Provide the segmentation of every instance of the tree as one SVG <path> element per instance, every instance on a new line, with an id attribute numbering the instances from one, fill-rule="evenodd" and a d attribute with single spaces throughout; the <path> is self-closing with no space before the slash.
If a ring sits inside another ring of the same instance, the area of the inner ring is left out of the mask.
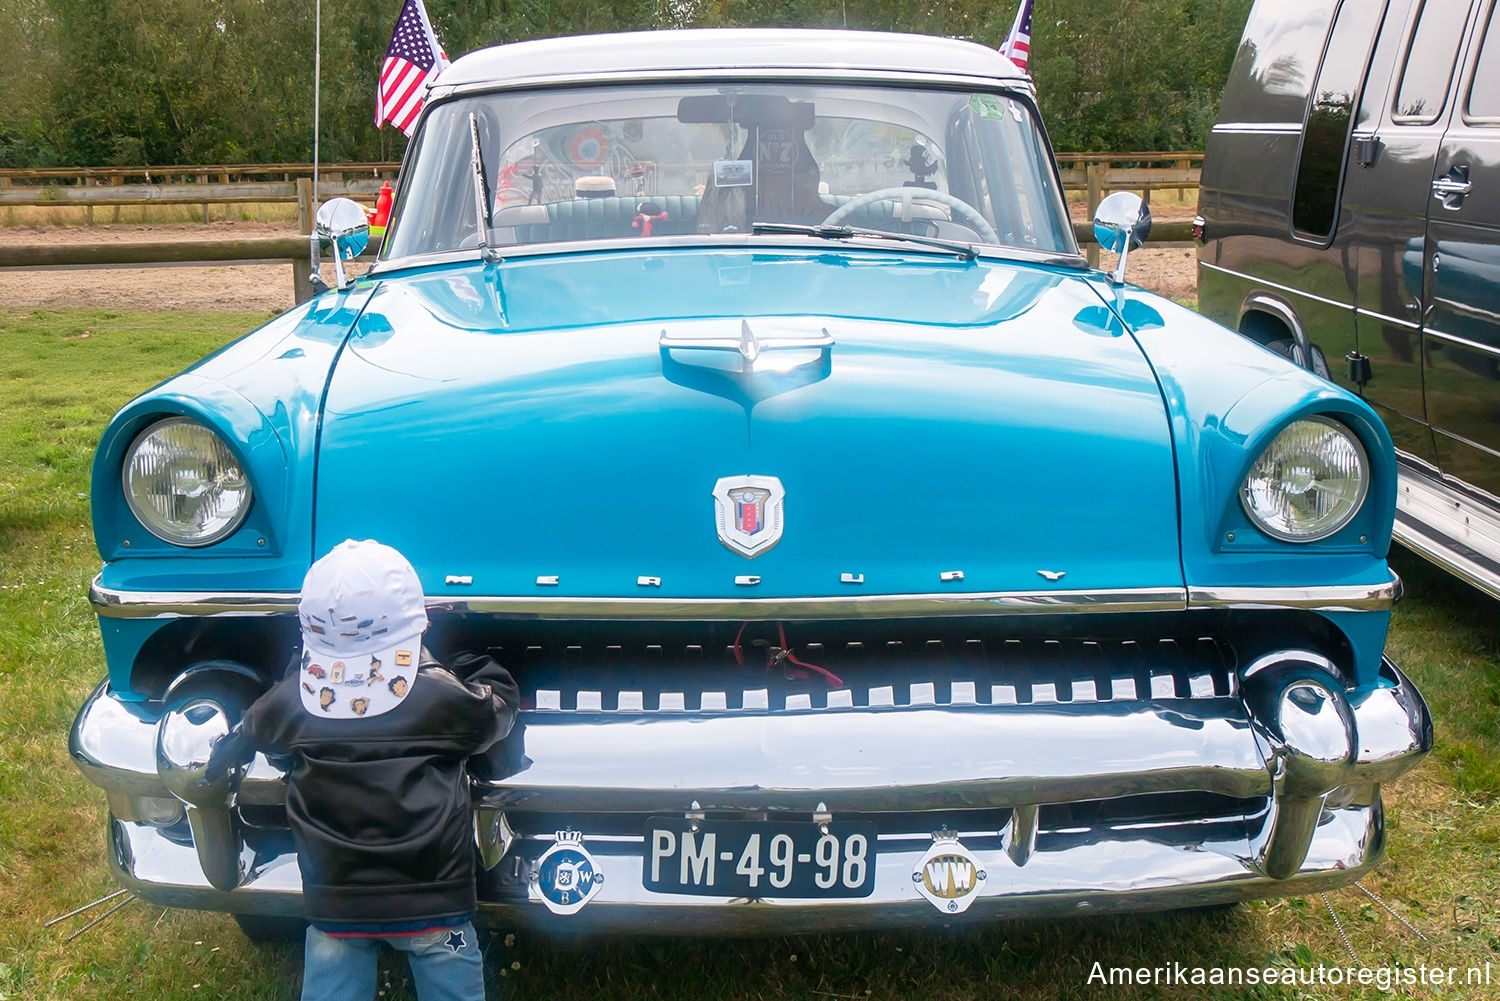
<path id="1" fill-rule="evenodd" d="M 0 107 L 0 162 L 7 164 L 128 165 L 219 162 L 307 162 L 312 154 L 314 0 L 0 0 L 0 36 L 8 39 L 9 100 Z M 1120 150 L 1196 147 L 1204 142 L 1251 0 L 1117 0 L 1102 17 L 1093 0 L 1040 0 L 1033 22 L 1032 72 L 1055 145 L 1062 149 Z M 1000 6 L 972 0 L 426 0 L 437 31 L 449 54 L 528 38 L 657 27 L 777 25 L 906 31 L 964 37 L 995 47 L 1006 37 L 1018 0 Z M 323 0 L 321 134 L 325 161 L 399 158 L 406 141 L 395 129 L 376 130 L 372 115 L 379 70 L 401 0 Z"/>

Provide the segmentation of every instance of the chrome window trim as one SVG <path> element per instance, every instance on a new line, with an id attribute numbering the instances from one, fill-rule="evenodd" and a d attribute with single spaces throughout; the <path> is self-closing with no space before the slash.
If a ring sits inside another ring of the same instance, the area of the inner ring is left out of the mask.
<path id="1" fill-rule="evenodd" d="M 486 80 L 446 85 L 439 82 L 429 94 L 429 106 L 478 93 L 544 88 L 548 89 L 643 83 L 722 82 L 728 80 L 768 80 L 792 84 L 803 81 L 822 83 L 833 81 L 852 84 L 915 83 L 942 88 L 1011 91 L 1035 100 L 1035 86 L 1027 77 L 994 77 L 914 70 L 885 70 L 870 68 L 829 67 L 726 66 L 671 69 L 634 69 L 609 72 L 584 72 L 536 75 L 498 80 Z"/>
<path id="2" fill-rule="evenodd" d="M 584 253 L 644 253 L 676 248 L 753 250 L 786 249 L 813 251 L 822 255 L 853 250 L 954 258 L 952 250 L 857 236 L 835 241 L 796 234 L 744 234 L 690 234 L 645 238 L 638 237 L 520 244 L 497 247 L 503 260 L 553 256 L 573 256 Z M 1088 269 L 1085 254 L 1034 250 L 1002 244 L 972 243 L 979 260 L 1030 263 L 1081 270 Z M 459 250 L 437 251 L 376 260 L 367 273 L 367 277 L 384 277 L 400 270 L 480 261 L 478 247 Z M 971 261 L 955 260 L 956 266 L 971 267 Z"/>
<path id="3" fill-rule="evenodd" d="M 1034 86 L 1029 77 L 1007 78 L 909 71 L 836 68 L 723 67 L 670 70 L 636 70 L 558 75 L 540 75 L 501 81 L 489 80 L 431 88 L 408 147 L 415 150 L 433 108 L 466 97 L 531 90 L 597 86 L 666 84 L 693 81 L 707 84 L 745 79 L 765 80 L 780 83 L 847 84 L 851 85 L 918 84 L 931 89 L 978 90 L 1018 98 L 1027 103 L 1046 151 L 1059 198 L 1066 200 L 1056 155 L 1045 132 Z M 826 252 L 831 241 L 792 234 L 685 234 L 681 236 L 520 244 L 499 247 L 501 260 L 537 255 L 570 254 L 600 250 L 634 250 L 662 246 L 761 248 L 767 245 L 767 237 L 793 237 L 792 247 L 814 246 Z M 1083 270 L 1090 270 L 1084 251 L 1035 251 L 1009 244 L 971 243 L 978 258 L 1022 261 Z M 479 259 L 479 248 L 430 252 L 387 258 L 383 240 L 379 255 L 366 274 L 376 278 L 397 269 Z M 915 246 L 855 237 L 837 242 L 874 250 L 898 251 Z M 407 161 L 403 161 L 395 197 L 398 206 L 406 195 Z M 1078 248 L 1077 226 L 1073 227 L 1074 243 Z"/>
<path id="4" fill-rule="evenodd" d="M 1400 597 L 1400 578 L 1381 585 L 1286 587 L 1174 587 L 1085 591 L 940 593 L 747 599 L 493 596 L 428 596 L 426 605 L 431 611 L 485 614 L 520 619 L 601 620 L 648 619 L 686 621 L 739 619 L 792 620 L 956 616 L 1178 612 L 1193 608 L 1269 608 L 1338 611 L 1385 611 Z M 294 592 L 127 591 L 103 586 L 97 576 L 88 589 L 96 614 L 106 618 L 147 619 L 295 614 L 299 596 Z"/>

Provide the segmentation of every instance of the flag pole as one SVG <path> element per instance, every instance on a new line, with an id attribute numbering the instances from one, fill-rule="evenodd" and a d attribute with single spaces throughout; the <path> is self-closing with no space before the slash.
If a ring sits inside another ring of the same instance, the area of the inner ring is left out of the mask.
<path id="1" fill-rule="evenodd" d="M 314 109 L 313 160 L 313 171 L 311 189 L 312 211 L 316 212 L 318 201 L 320 138 L 320 70 L 321 48 L 321 0 L 315 0 L 315 58 Z"/>

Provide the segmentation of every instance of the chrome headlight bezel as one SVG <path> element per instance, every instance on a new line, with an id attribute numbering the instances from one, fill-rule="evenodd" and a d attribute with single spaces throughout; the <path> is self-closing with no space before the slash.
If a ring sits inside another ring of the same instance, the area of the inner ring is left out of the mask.
<path id="1" fill-rule="evenodd" d="M 1309 415 L 1289 422 L 1279 430 L 1261 450 L 1245 475 L 1238 490 L 1241 507 L 1251 524 L 1260 531 L 1278 541 L 1301 544 L 1323 541 L 1343 530 L 1359 515 L 1369 494 L 1372 474 L 1369 455 L 1358 435 L 1341 421 L 1327 415 Z M 1285 437 L 1298 429 L 1300 425 L 1315 425 L 1335 434 L 1348 446 L 1359 478 L 1352 497 L 1344 502 L 1333 515 L 1327 516 L 1311 530 L 1300 532 L 1291 531 L 1256 509 L 1252 483 L 1275 449 L 1281 446 Z"/>
<path id="2" fill-rule="evenodd" d="M 136 521 L 155 537 L 172 545 L 187 548 L 201 548 L 213 545 L 231 536 L 243 526 L 253 506 L 254 494 L 245 465 L 219 434 L 203 423 L 188 417 L 174 415 L 151 422 L 138 433 L 125 450 L 121 470 L 121 487 L 126 504 Z M 138 471 L 137 461 L 144 447 L 163 431 L 178 427 L 190 429 L 205 436 L 204 442 L 214 454 L 209 456 L 200 455 L 200 460 L 218 464 L 232 472 L 242 485 L 237 506 L 227 518 L 216 519 L 212 530 L 197 532 L 178 528 L 169 517 L 152 507 L 144 506 L 136 497 L 135 478 L 147 474 Z"/>

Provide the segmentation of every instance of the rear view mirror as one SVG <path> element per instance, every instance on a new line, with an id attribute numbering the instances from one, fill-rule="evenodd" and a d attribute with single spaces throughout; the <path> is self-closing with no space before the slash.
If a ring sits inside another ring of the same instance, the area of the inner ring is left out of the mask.
<path id="1" fill-rule="evenodd" d="M 792 102 L 783 95 L 767 94 L 690 95 L 679 100 L 677 115 L 678 121 L 686 124 L 707 123 L 712 124 L 773 125 L 790 129 L 806 130 L 814 124 L 815 115 L 813 103 L 807 102 Z"/>

